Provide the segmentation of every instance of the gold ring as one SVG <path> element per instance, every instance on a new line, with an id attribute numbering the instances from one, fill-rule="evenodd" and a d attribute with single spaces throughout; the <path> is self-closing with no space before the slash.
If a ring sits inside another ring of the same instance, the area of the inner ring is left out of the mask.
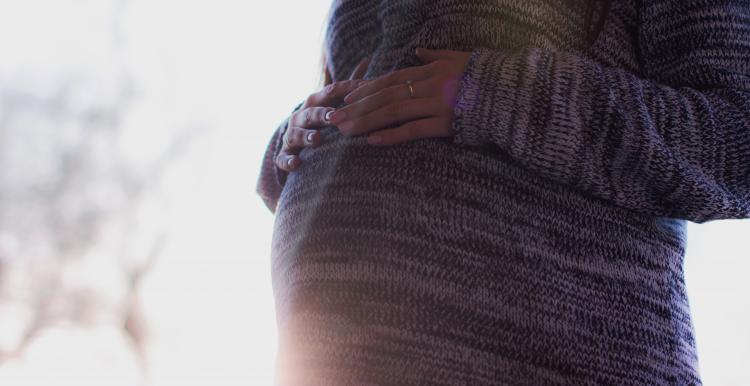
<path id="1" fill-rule="evenodd" d="M 412 81 L 408 79 L 406 83 L 409 88 L 410 98 L 414 98 L 414 90 L 412 85 Z"/>

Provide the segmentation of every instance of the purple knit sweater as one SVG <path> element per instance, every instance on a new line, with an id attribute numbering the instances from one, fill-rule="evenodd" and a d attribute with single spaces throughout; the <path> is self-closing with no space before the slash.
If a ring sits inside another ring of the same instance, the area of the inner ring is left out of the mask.
<path id="1" fill-rule="evenodd" d="M 430 138 L 387 147 L 368 146 L 365 136 L 343 137 L 334 126 L 322 128 L 323 146 L 301 151 L 302 166 L 291 174 L 278 170 L 272 162 L 280 147 L 277 128 L 266 151 L 256 191 L 276 214 L 272 244 L 272 275 L 279 333 L 277 378 L 282 385 L 695 385 L 701 383 L 683 271 L 686 223 L 750 217 L 750 1 L 624 1 L 400 0 L 335 0 L 326 35 L 333 80 L 345 79 L 362 57 L 373 55 L 365 79 L 420 64 L 413 50 L 418 47 L 472 51 L 454 110 L 454 138 Z"/>

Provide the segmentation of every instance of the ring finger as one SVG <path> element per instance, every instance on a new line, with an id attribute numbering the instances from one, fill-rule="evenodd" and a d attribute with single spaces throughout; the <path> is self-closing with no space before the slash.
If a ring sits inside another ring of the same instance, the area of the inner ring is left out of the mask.
<path id="1" fill-rule="evenodd" d="M 411 91 L 407 83 L 405 83 L 385 88 L 354 103 L 340 109 L 331 116 L 331 123 L 339 127 L 338 124 L 356 119 L 386 106 L 392 103 L 402 102 L 411 99 L 427 98 L 436 94 L 432 81 L 427 80 L 412 82 Z"/>
<path id="2" fill-rule="evenodd" d="M 438 98 L 432 97 L 428 97 L 393 101 L 393 102 L 362 116 L 342 123 L 337 126 L 343 135 L 350 136 L 367 133 L 371 131 L 387 127 L 387 126 L 417 119 L 430 117 L 438 115 L 443 107 L 442 101 Z"/>
<path id="3" fill-rule="evenodd" d="M 344 101 L 347 103 L 353 103 L 366 96 L 386 87 L 404 84 L 409 80 L 416 81 L 428 79 L 433 75 L 434 69 L 433 64 L 429 64 L 421 66 L 410 67 L 392 72 L 377 78 L 367 81 L 345 96 Z"/>

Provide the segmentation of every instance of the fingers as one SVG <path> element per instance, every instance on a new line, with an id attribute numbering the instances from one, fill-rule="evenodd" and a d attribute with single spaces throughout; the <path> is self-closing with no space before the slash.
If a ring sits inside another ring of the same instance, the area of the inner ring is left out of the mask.
<path id="1" fill-rule="evenodd" d="M 289 127 L 284 137 L 284 145 L 281 149 L 286 150 L 298 151 L 304 147 L 315 147 L 319 145 L 321 139 L 320 132 L 316 130 L 310 130 L 299 127 Z"/>
<path id="2" fill-rule="evenodd" d="M 409 67 L 404 69 L 389 73 L 380 77 L 367 81 L 344 97 L 345 103 L 353 103 L 362 98 L 384 88 L 395 85 L 401 84 L 405 84 L 407 80 L 416 81 L 428 79 L 432 74 L 434 64 L 429 64 L 421 66 Z"/>
<path id="3" fill-rule="evenodd" d="M 395 128 L 380 130 L 369 135 L 368 142 L 373 145 L 392 145 L 407 142 L 417 139 L 446 136 L 450 135 L 451 127 L 447 123 L 448 121 L 435 117 L 422 119 L 409 122 Z"/>
<path id="4" fill-rule="evenodd" d="M 337 110 L 331 117 L 331 123 L 337 126 L 344 121 L 356 119 L 369 113 L 377 110 L 389 104 L 407 100 L 412 98 L 409 88 L 405 83 L 388 87 L 372 94 L 364 97 L 358 101 L 350 104 Z M 434 82 L 428 80 L 424 81 L 412 82 L 412 88 L 414 91 L 414 98 L 426 98 L 441 94 Z"/>
<path id="5" fill-rule="evenodd" d="M 438 98 L 418 98 L 396 101 L 374 111 L 352 120 L 347 120 L 340 124 L 336 125 L 344 136 L 352 136 L 365 133 L 392 125 L 421 118 L 436 116 L 442 112 L 442 101 Z"/>
<path id="6" fill-rule="evenodd" d="M 298 155 L 300 150 L 305 147 L 318 147 L 321 141 L 321 136 L 319 132 L 313 129 L 324 127 L 330 125 L 330 116 L 336 109 L 332 107 L 343 102 L 343 97 L 358 86 L 368 67 L 371 57 L 367 56 L 354 69 L 349 80 L 335 82 L 328 85 L 319 91 L 310 95 L 303 104 L 302 109 L 294 113 L 290 118 L 287 129 L 284 135 L 282 148 L 275 160 L 276 166 L 285 171 L 295 170 L 302 163 Z"/>
<path id="7" fill-rule="evenodd" d="M 331 115 L 335 110 L 333 107 L 321 107 L 306 107 L 294 113 L 290 118 L 289 125 L 292 126 L 310 129 L 311 128 L 321 128 L 330 125 L 329 119 Z"/>
<path id="8" fill-rule="evenodd" d="M 298 155 L 291 155 L 287 153 L 282 151 L 276 158 L 275 162 L 277 167 L 285 171 L 290 172 L 294 170 L 299 166 L 300 162 Z"/>
<path id="9" fill-rule="evenodd" d="M 354 80 L 345 80 L 332 83 L 326 86 L 317 92 L 310 95 L 305 101 L 302 108 L 309 107 L 316 107 L 320 106 L 331 107 L 335 106 L 343 102 L 343 97 L 356 88 L 361 80 L 358 79 Z"/>
<path id="10" fill-rule="evenodd" d="M 321 141 L 321 134 L 316 130 L 310 130 L 298 127 L 290 126 L 286 131 L 283 138 L 283 145 L 281 150 L 275 161 L 276 166 L 286 171 L 291 171 L 297 168 L 301 162 L 298 155 L 302 148 L 307 147 L 316 147 L 320 145 Z"/>
<path id="11" fill-rule="evenodd" d="M 351 80 L 360 79 L 364 76 L 369 65 L 370 60 L 372 56 L 369 56 L 364 59 L 356 66 L 349 79 Z"/>

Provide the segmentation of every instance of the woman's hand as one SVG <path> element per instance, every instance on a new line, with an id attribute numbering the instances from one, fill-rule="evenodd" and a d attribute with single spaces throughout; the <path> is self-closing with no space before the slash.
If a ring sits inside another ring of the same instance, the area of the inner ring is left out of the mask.
<path id="1" fill-rule="evenodd" d="M 467 65 L 471 52 L 417 48 L 417 55 L 426 65 L 406 68 L 368 81 L 345 97 L 346 107 L 340 109 L 331 116 L 331 123 L 337 126 L 343 135 L 348 136 L 369 133 L 368 140 L 369 144 L 390 145 L 421 138 L 440 137 L 449 137 L 453 135 L 452 129 L 453 111 L 459 83 Z M 413 99 L 406 81 L 411 81 L 414 94 Z M 400 124 L 399 127 L 383 129 L 394 124 Z"/>
<path id="2" fill-rule="evenodd" d="M 319 91 L 308 96 L 299 110 L 293 113 L 288 120 L 287 128 L 283 135 L 283 145 L 275 161 L 277 167 L 288 172 L 295 170 L 300 164 L 299 153 L 303 147 L 316 147 L 320 145 L 321 137 L 317 129 L 330 125 L 330 114 L 336 110 L 332 107 L 341 103 L 345 95 L 356 88 L 368 66 L 370 57 L 361 61 L 354 70 L 349 80 L 340 81 L 329 84 Z"/>

